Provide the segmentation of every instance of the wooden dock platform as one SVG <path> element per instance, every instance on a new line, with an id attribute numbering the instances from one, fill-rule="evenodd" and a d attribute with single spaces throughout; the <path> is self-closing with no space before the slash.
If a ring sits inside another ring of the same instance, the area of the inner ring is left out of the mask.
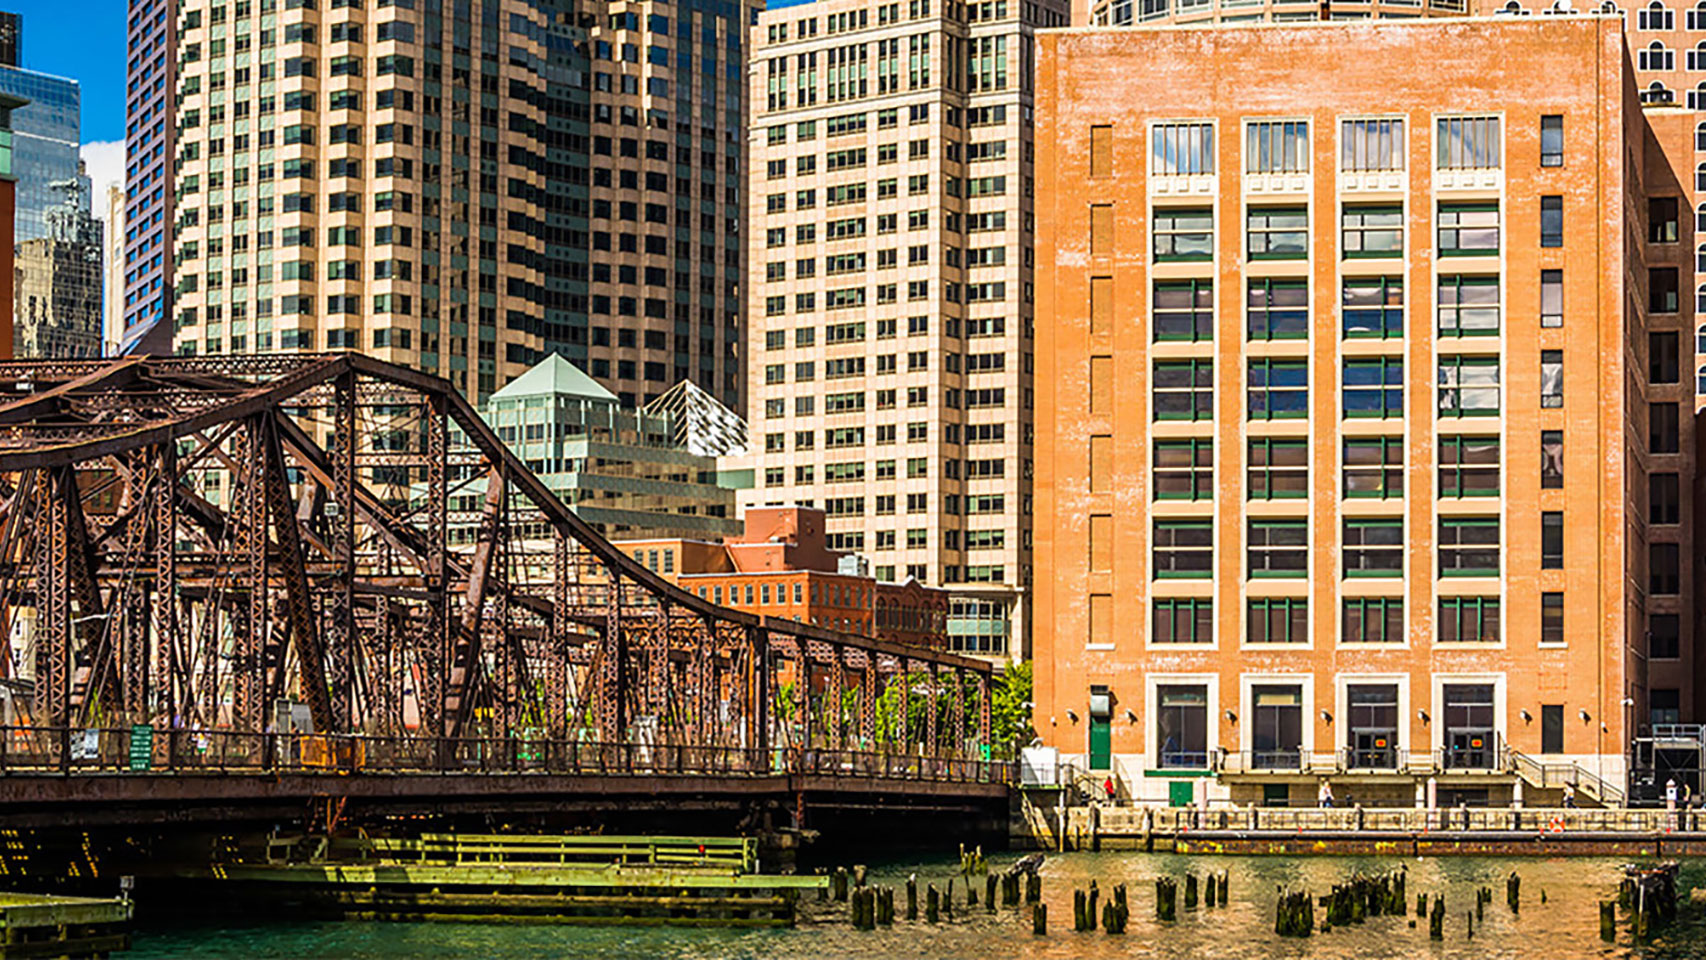
<path id="1" fill-rule="evenodd" d="M 475 921 L 570 924 L 764 926 L 793 924 L 800 893 L 827 887 L 826 877 L 759 873 L 756 840 L 741 838 L 555 836 L 430 834 L 416 837 L 268 837 L 263 849 L 240 843 L 229 849 L 231 856 L 201 866 L 172 868 L 170 878 L 215 887 L 221 896 L 257 895 L 300 905 L 307 912 L 350 919 Z"/>
<path id="2" fill-rule="evenodd" d="M 132 917 L 132 902 L 125 899 L 89 898 L 21 893 L 0 893 L 0 958 L 68 957 L 73 958 L 101 957 L 129 947 L 128 927 Z"/>

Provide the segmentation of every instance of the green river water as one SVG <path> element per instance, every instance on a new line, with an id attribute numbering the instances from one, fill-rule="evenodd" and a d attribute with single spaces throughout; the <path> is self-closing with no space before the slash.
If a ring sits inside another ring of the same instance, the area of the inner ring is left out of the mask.
<path id="1" fill-rule="evenodd" d="M 1051 927 L 1046 937 L 1032 936 L 1028 912 L 966 910 L 958 882 L 954 920 L 933 926 L 901 920 L 891 929 L 856 932 L 842 919 L 805 920 L 794 929 L 756 930 L 531 926 L 471 924 L 292 922 L 267 916 L 265 910 L 188 926 L 157 927 L 140 917 L 133 948 L 123 958 L 231 957 L 246 960 L 292 957 L 403 958 L 717 958 L 1051 958 L 1354 958 L 1358 960 L 1389 958 L 1706 958 L 1706 903 L 1684 902 L 1680 920 L 1645 946 L 1632 945 L 1620 914 L 1618 942 L 1606 945 L 1599 940 L 1597 900 L 1614 896 L 1622 860 L 1594 858 L 1527 858 L 1197 857 L 1133 853 L 1076 853 L 1050 857 L 1042 871 Z M 1444 941 L 1429 941 L 1425 919 L 1411 929 L 1408 918 L 1382 917 L 1301 940 L 1280 938 L 1273 933 L 1275 893 L 1280 886 L 1306 886 L 1318 895 L 1355 871 L 1382 872 L 1406 866 L 1411 909 L 1417 893 L 1446 894 L 1448 911 Z M 1184 912 L 1181 881 L 1179 921 L 1164 925 L 1154 920 L 1154 877 L 1223 869 L 1230 872 L 1230 906 Z M 1071 932 L 1072 888 L 1092 880 L 1106 893 L 1117 882 L 1128 883 L 1132 920 L 1125 936 Z M 946 856 L 936 861 L 871 862 L 872 883 L 901 885 L 914 872 L 921 882 L 945 886 L 957 863 Z M 1495 898 L 1471 940 L 1466 934 L 1466 912 L 1474 908 L 1474 890 L 1492 886 Z M 1504 904 L 1504 878 L 1514 869 L 1522 875 L 1522 911 L 1513 915 Z M 1682 887 L 1706 887 L 1705 863 L 1683 865 Z M 997 870 L 1016 858 L 1010 854 L 991 861 Z"/>

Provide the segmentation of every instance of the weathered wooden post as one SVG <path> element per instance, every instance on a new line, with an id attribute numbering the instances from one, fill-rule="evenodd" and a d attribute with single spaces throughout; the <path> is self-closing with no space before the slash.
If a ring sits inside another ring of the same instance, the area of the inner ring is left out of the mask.
<path id="1" fill-rule="evenodd" d="M 940 922 L 941 912 L 941 900 L 939 891 L 932 882 L 927 885 L 926 908 L 926 919 L 928 923 L 934 924 Z"/>
<path id="2" fill-rule="evenodd" d="M 942 900 L 942 911 L 944 917 L 951 919 L 953 914 L 954 884 L 953 878 L 949 878 L 945 893 Z"/>
<path id="3" fill-rule="evenodd" d="M 1087 898 L 1085 891 L 1081 889 L 1074 889 L 1074 932 L 1082 932 L 1085 928 L 1085 918 Z"/>
<path id="4" fill-rule="evenodd" d="M 1600 936 L 1602 940 L 1609 943 L 1615 941 L 1616 900 L 1601 900 L 1599 906 Z"/>
<path id="5" fill-rule="evenodd" d="M 1512 912 L 1518 912 L 1520 908 L 1520 877 L 1514 870 L 1507 880 L 1507 904 Z"/>
<path id="6" fill-rule="evenodd" d="M 1091 931 L 1095 929 L 1099 912 L 1099 904 L 1100 892 L 1096 881 L 1092 879 L 1088 887 L 1086 915 L 1087 920 L 1086 929 Z"/>
<path id="7" fill-rule="evenodd" d="M 867 881 L 868 868 L 864 865 L 855 865 L 853 869 L 853 879 L 855 888 L 865 888 Z"/>
<path id="8" fill-rule="evenodd" d="M 1439 940 L 1443 939 L 1443 927 L 1445 912 L 1444 896 L 1437 896 L 1433 901 L 1432 912 L 1429 919 L 1429 929 L 1430 939 Z"/>
<path id="9" fill-rule="evenodd" d="M 817 895 L 818 901 L 828 901 L 831 892 L 830 885 L 825 885 L 818 888 Z M 815 871 L 816 875 L 822 876 L 826 875 L 826 870 L 822 867 L 818 867 Z"/>
<path id="10" fill-rule="evenodd" d="M 997 875 L 992 873 L 985 876 L 985 902 L 987 911 L 993 913 L 996 908 L 996 895 L 998 879 Z"/>
<path id="11" fill-rule="evenodd" d="M 1186 910 L 1193 910 L 1197 908 L 1199 899 L 1199 888 L 1197 876 L 1193 873 L 1187 873 L 1185 879 L 1185 901 L 1184 905 Z"/>
<path id="12" fill-rule="evenodd" d="M 1171 878 L 1158 878 L 1156 882 L 1157 896 L 1157 919 L 1170 922 L 1176 920 L 1177 906 L 1177 882 Z"/>
<path id="13" fill-rule="evenodd" d="M 1416 917 L 1427 917 L 1428 911 L 1427 907 L 1428 899 L 1426 892 L 1418 894 L 1416 901 Z"/>
<path id="14" fill-rule="evenodd" d="M 1047 921 L 1047 905 L 1041 902 L 1033 904 L 1032 917 L 1033 934 L 1037 936 L 1046 935 Z"/>
<path id="15" fill-rule="evenodd" d="M 833 897 L 836 902 L 846 902 L 848 898 L 849 885 L 848 884 L 849 876 L 845 867 L 837 867 L 832 877 Z"/>
<path id="16" fill-rule="evenodd" d="M 916 874 L 910 875 L 906 882 L 907 918 L 908 922 L 916 922 L 918 918 L 918 892 Z"/>
<path id="17" fill-rule="evenodd" d="M 1042 893 L 1042 877 L 1038 874 L 1033 873 L 1026 876 L 1026 883 L 1025 898 L 1026 902 L 1036 903 L 1041 901 Z"/>

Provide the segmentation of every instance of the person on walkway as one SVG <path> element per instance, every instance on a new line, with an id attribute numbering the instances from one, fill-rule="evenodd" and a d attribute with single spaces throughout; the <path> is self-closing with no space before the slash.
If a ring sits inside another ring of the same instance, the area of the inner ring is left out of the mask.
<path id="1" fill-rule="evenodd" d="M 1110 774 L 1104 782 L 1105 799 L 1111 803 L 1117 799 L 1116 786 Z"/>
<path id="2" fill-rule="evenodd" d="M 1562 807 L 1566 809 L 1576 809 L 1576 804 L 1575 789 L 1573 784 L 1566 783 L 1563 787 L 1562 802 Z"/>
<path id="3" fill-rule="evenodd" d="M 1678 786 L 1673 777 L 1667 780 L 1665 790 L 1665 794 L 1667 811 L 1674 813 L 1677 809 L 1678 793 Z"/>
<path id="4" fill-rule="evenodd" d="M 1332 790 L 1329 781 L 1323 779 L 1318 789 L 1318 802 L 1320 807 L 1324 809 L 1329 809 L 1334 807 Z"/>

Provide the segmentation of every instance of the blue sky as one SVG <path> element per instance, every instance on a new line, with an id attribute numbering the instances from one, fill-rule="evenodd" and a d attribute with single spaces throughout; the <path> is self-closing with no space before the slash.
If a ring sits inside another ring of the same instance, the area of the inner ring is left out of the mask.
<path id="1" fill-rule="evenodd" d="M 124 130 L 126 47 L 126 3 L 122 0 L 0 0 L 0 8 L 23 15 L 22 66 L 78 80 L 82 87 L 82 135 L 85 143 L 123 139 Z"/>

